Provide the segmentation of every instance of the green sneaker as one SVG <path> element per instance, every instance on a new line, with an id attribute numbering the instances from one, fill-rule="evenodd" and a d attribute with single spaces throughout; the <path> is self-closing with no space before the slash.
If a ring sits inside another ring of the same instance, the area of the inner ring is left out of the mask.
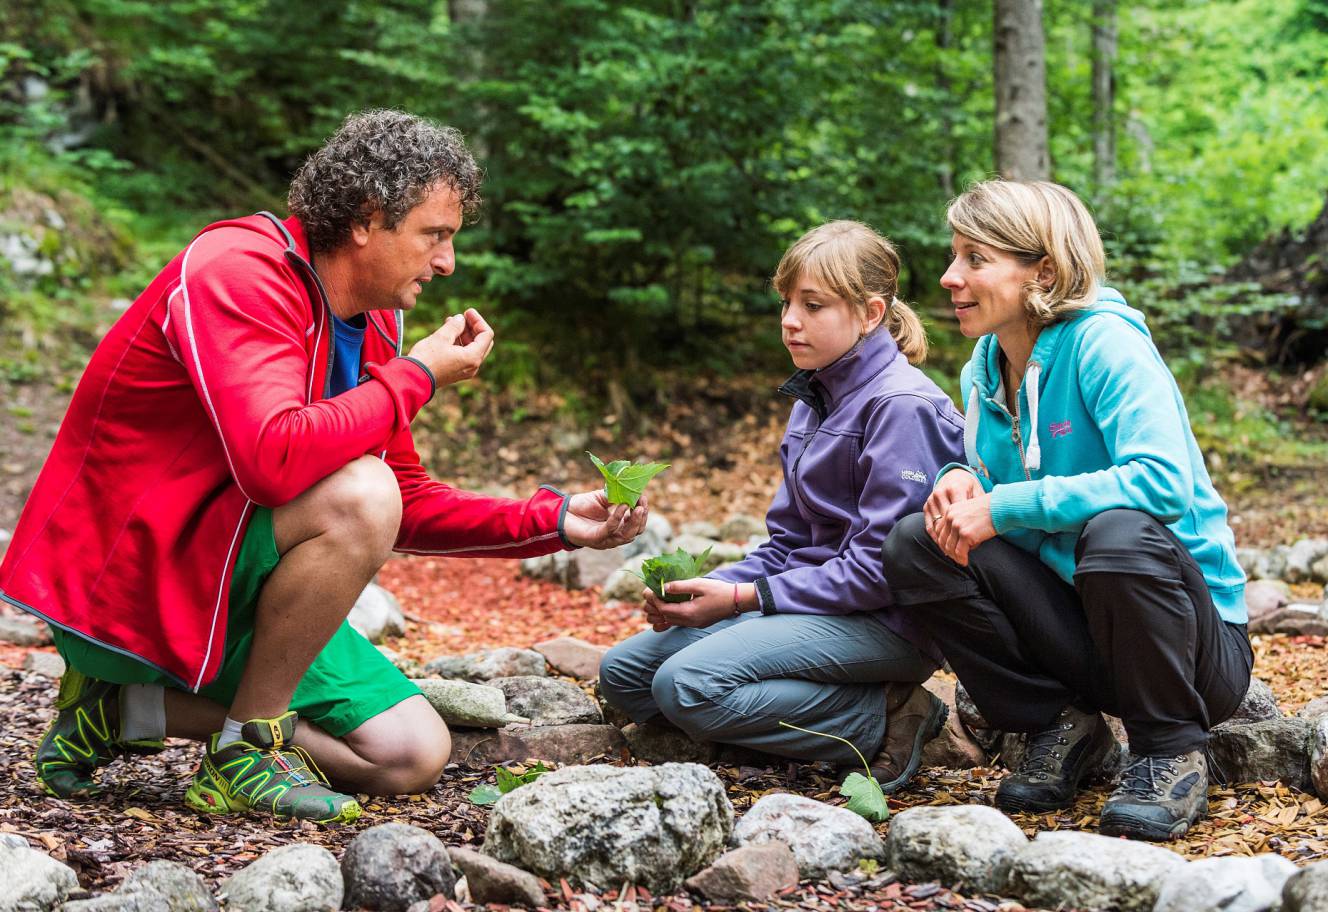
<path id="1" fill-rule="evenodd" d="M 190 807 L 206 813 L 225 814 L 261 810 L 280 820 L 308 820 L 318 823 L 348 823 L 360 817 L 361 807 L 353 797 L 333 791 L 311 756 L 301 747 L 288 743 L 293 736 L 297 719 L 296 713 L 288 712 L 274 719 L 254 719 L 243 724 L 240 740 L 220 748 L 216 745 L 220 735 L 214 733 L 205 751 L 202 763 L 186 793 L 185 800 Z"/>
<path id="2" fill-rule="evenodd" d="M 37 746 L 35 761 L 39 780 L 45 792 L 64 799 L 88 798 L 100 794 L 104 789 L 92 778 L 95 770 L 126 754 L 157 752 L 165 746 L 161 741 L 122 741 L 119 737 L 119 703 L 120 685 L 98 680 L 71 668 L 61 677 L 56 703 L 57 716 Z"/>

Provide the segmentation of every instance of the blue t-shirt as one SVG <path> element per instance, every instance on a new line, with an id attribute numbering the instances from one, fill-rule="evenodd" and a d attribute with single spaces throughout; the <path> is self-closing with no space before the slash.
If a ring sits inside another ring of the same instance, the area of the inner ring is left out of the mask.
<path id="1" fill-rule="evenodd" d="M 338 395 L 357 386 L 361 370 L 361 356 L 366 325 L 366 318 L 362 313 L 352 317 L 350 322 L 344 321 L 333 314 L 334 343 L 335 349 L 332 373 L 329 380 L 329 397 Z"/>

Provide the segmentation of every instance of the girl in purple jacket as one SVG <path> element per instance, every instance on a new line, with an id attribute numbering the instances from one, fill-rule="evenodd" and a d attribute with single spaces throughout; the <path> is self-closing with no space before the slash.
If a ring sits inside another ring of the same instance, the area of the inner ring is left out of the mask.
<path id="1" fill-rule="evenodd" d="M 664 603 L 647 590 L 645 609 L 653 628 L 616 645 L 602 660 L 600 685 L 606 699 L 639 723 L 661 716 L 694 739 L 728 743 L 797 759 L 853 763 L 856 755 L 840 742 L 783 728 L 780 721 L 846 738 L 874 760 L 872 771 L 888 792 L 900 787 L 918 768 L 923 744 L 945 723 L 946 706 L 919 686 L 939 666 L 939 653 L 918 626 L 896 607 L 879 561 L 883 540 L 898 520 L 922 508 L 938 469 L 963 455 L 963 420 L 946 395 L 914 365 L 926 356 L 925 332 L 913 311 L 896 297 L 899 257 L 888 240 L 858 222 L 835 221 L 810 231 L 786 252 L 772 281 L 782 299 L 781 336 L 798 370 L 779 390 L 796 400 L 780 450 L 783 480 L 765 518 L 771 538 L 742 560 L 701 578 L 668 583 L 668 594 L 691 594 L 690 602 Z"/>

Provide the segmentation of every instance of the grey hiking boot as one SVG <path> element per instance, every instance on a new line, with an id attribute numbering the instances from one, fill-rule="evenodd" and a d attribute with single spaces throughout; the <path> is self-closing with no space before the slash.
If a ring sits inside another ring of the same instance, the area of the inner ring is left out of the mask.
<path id="1" fill-rule="evenodd" d="M 919 685 L 906 683 L 891 683 L 886 685 L 886 731 L 880 750 L 870 765 L 871 773 L 886 794 L 892 793 L 904 785 L 919 769 L 924 746 L 941 731 L 948 714 L 948 707 L 938 698 Z"/>
<path id="2" fill-rule="evenodd" d="M 1029 736 L 1026 753 L 1017 770 L 1003 779 L 998 787 L 995 800 L 997 807 L 1006 812 L 1047 812 L 1067 807 L 1072 803 L 1081 781 L 1100 764 L 1117 745 L 1115 739 L 1105 721 L 1098 713 L 1086 713 L 1070 706 L 1063 709 L 1052 726 Z"/>
<path id="3" fill-rule="evenodd" d="M 1200 749 L 1179 755 L 1166 757 L 1131 756 L 1121 776 L 1121 782 L 1105 802 L 1101 815 L 1101 833 L 1150 840 L 1166 840 L 1179 837 L 1207 813 L 1208 772 L 1206 758 Z"/>

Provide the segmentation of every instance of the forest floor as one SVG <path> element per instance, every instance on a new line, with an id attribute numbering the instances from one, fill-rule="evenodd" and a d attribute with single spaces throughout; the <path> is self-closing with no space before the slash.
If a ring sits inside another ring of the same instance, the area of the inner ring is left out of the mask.
<path id="1" fill-rule="evenodd" d="M 541 390 L 522 395 L 443 392 L 426 408 L 417 437 L 424 463 L 439 477 L 473 489 L 526 496 L 542 481 L 573 491 L 594 487 L 597 475 L 583 451 L 609 458 L 649 457 L 673 464 L 651 487 L 652 508 L 677 524 L 697 518 L 720 522 L 737 512 L 761 516 L 779 480 L 777 451 L 790 402 L 773 394 L 781 376 L 684 381 L 638 416 L 601 415 L 592 423 L 572 418 L 558 394 Z M 450 845 L 481 842 L 489 812 L 466 801 L 468 790 L 493 776 L 454 769 L 427 795 L 367 801 L 367 816 L 354 826 L 328 829 L 276 826 L 257 818 L 211 819 L 186 811 L 179 800 L 198 761 L 198 746 L 175 741 L 159 756 L 117 762 L 105 772 L 108 794 L 97 801 L 74 804 L 47 797 L 36 787 L 32 750 L 53 713 L 54 681 L 17 670 L 29 649 L 0 646 L 0 777 L 11 784 L 0 796 L 0 832 L 19 832 L 79 870 L 84 887 L 97 891 L 114 886 L 129 868 L 158 857 L 183 861 L 215 883 L 274 846 L 295 841 L 320 842 L 337 852 L 364 827 L 389 820 L 424 825 Z M 521 576 L 516 562 L 402 557 L 389 561 L 379 580 L 398 596 L 409 619 L 407 635 L 386 644 L 417 660 L 495 645 L 526 646 L 561 633 L 608 645 L 644 627 L 634 607 L 605 608 L 596 590 L 571 591 Z M 1170 847 L 1187 857 L 1277 852 L 1302 863 L 1328 856 L 1328 810 L 1315 796 L 1273 782 L 1214 788 L 1211 817 Z M 1229 502 L 1238 544 L 1264 547 L 1328 533 L 1328 500 L 1312 460 L 1283 464 L 1262 457 L 1258 441 L 1231 440 L 1214 473 Z M 69 383 L 0 378 L 0 529 L 11 530 L 67 405 Z M 1321 638 L 1255 637 L 1256 674 L 1268 681 L 1288 714 L 1322 693 L 1328 674 L 1328 644 Z M 998 908 L 999 898 L 966 896 L 931 886 L 873 888 L 804 884 L 771 904 L 807 908 L 963 908 L 984 912 Z M 739 813 L 768 790 L 787 790 L 833 801 L 836 782 L 812 768 L 781 764 L 778 768 L 717 767 Z M 1001 770 L 928 770 L 890 803 L 895 810 L 916 804 L 991 803 Z M 1321 441 L 1324 427 L 1296 416 L 1295 391 L 1305 377 L 1272 384 L 1258 371 L 1234 367 L 1225 378 L 1245 403 L 1282 416 L 1294 436 Z M 642 891 L 587 898 L 563 884 L 552 884 L 549 904 L 586 912 L 608 899 L 625 908 L 692 909 L 689 896 L 651 897 Z M 1106 791 L 1089 789 L 1069 811 L 1016 818 L 1024 830 L 1093 829 Z M 1307 601 L 1323 597 L 1320 587 L 1301 586 L 1296 594 Z M 1219 419 L 1197 413 L 1196 424 Z"/>

